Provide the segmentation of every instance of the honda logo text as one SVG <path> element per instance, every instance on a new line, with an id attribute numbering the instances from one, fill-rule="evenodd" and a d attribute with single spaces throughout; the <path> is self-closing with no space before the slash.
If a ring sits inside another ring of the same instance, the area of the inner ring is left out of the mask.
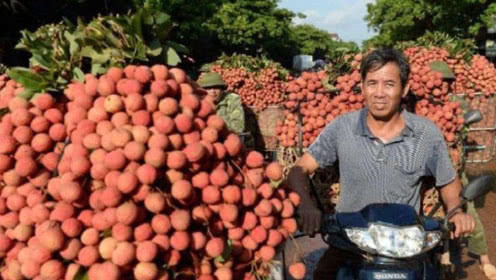
<path id="1" fill-rule="evenodd" d="M 382 280 L 389 280 L 408 279 L 407 274 L 405 273 L 377 273 L 377 272 L 373 274 L 373 279 Z"/>

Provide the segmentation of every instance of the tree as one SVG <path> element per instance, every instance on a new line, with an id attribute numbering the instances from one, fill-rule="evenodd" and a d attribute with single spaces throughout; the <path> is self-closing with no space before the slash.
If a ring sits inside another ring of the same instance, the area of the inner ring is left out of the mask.
<path id="1" fill-rule="evenodd" d="M 273 59 L 278 61 L 283 62 L 291 57 L 292 47 L 290 44 L 291 21 L 297 15 L 286 9 L 278 8 L 278 0 L 238 0 L 231 3 L 224 3 L 221 8 L 205 25 L 208 30 L 216 34 L 219 45 L 226 53 L 240 52 L 252 55 L 259 55 L 264 54 Z"/>
<path id="2" fill-rule="evenodd" d="M 496 4 L 494 1 L 478 0 L 459 0 L 455 1 L 447 0 L 422 0 L 418 1 L 400 0 L 378 0 L 374 3 L 367 4 L 367 14 L 365 18 L 369 26 L 379 33 L 366 43 L 377 45 L 393 45 L 395 42 L 413 40 L 421 36 L 427 31 L 438 31 L 443 32 L 452 36 L 463 38 L 474 38 L 479 41 L 485 40 L 487 36 L 487 30 L 491 15 L 496 15 Z"/>
<path id="3" fill-rule="evenodd" d="M 291 40 L 296 47 L 299 54 L 303 54 L 312 55 L 316 58 L 324 58 L 329 56 L 333 52 L 338 49 L 345 48 L 351 51 L 358 51 L 358 46 L 352 42 L 348 42 L 338 41 L 332 38 L 330 33 L 324 30 L 319 29 L 310 24 L 302 24 L 300 25 L 296 25 L 291 28 Z"/>
<path id="4" fill-rule="evenodd" d="M 100 1 L 78 0 L 48 0 L 40 2 L 25 0 L 0 0 L 0 14 L 5 26 L 9 26 L 0 37 L 0 63 L 2 59 L 2 50 L 5 50 L 4 62 L 9 65 L 27 65 L 29 58 L 12 50 L 20 38 L 20 31 L 24 29 L 35 30 L 41 25 L 60 22 L 64 17 L 73 23 L 80 17 L 87 22 L 98 15 L 121 14 L 137 11 L 141 6 L 156 11 L 164 12 L 169 15 L 174 25 L 167 38 L 188 47 L 189 55 L 195 60 L 195 64 L 182 65 L 183 68 L 194 71 L 196 66 L 213 61 L 223 53 L 230 55 L 234 53 L 242 53 L 252 55 L 261 55 L 281 63 L 286 66 L 291 65 L 293 56 L 297 54 L 311 54 L 319 58 L 325 57 L 331 50 L 342 47 L 356 48 L 356 45 L 332 40 L 328 32 L 318 29 L 311 25 L 292 25 L 293 18 L 304 16 L 278 7 L 279 0 L 164 0 L 110 0 Z M 2 36 L 9 45 L 2 48 Z M 38 9 L 36 5 L 42 5 L 44 9 Z"/>
<path id="5" fill-rule="evenodd" d="M 214 60 L 223 53 L 229 54 L 236 53 L 243 53 L 253 55 L 265 55 L 273 59 L 280 61 L 287 59 L 291 60 L 291 56 L 296 50 L 290 43 L 290 28 L 292 20 L 297 15 L 289 10 L 278 8 L 278 0 L 258 0 L 254 1 L 244 0 L 213 0 L 209 1 L 197 0 L 125 0 L 129 3 L 133 3 L 134 7 L 146 6 L 163 11 L 170 15 L 175 25 L 170 35 L 172 39 L 188 47 L 191 57 L 200 65 Z"/>
<path id="6" fill-rule="evenodd" d="M 230 0 L 211 0 L 207 1 L 199 0 L 170 0 L 166 1 L 160 0 L 127 0 L 134 2 L 134 8 L 143 6 L 162 11 L 170 15 L 172 20 L 175 24 L 170 35 L 174 40 L 188 47 L 191 56 L 199 64 L 210 61 L 219 56 L 222 50 L 218 46 L 217 36 L 213 30 L 206 28 L 206 23 L 216 15 L 223 6 L 224 3 L 234 2 Z"/>
<path id="7" fill-rule="evenodd" d="M 312 55 L 315 57 L 323 57 L 332 48 L 336 41 L 331 38 L 330 34 L 326 31 L 319 29 L 312 25 L 308 24 L 301 24 L 293 27 L 291 33 L 292 39 L 298 47 L 300 54 Z"/>

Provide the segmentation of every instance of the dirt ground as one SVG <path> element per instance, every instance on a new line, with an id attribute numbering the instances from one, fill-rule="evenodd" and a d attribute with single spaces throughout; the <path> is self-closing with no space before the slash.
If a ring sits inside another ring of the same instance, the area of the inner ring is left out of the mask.
<path id="1" fill-rule="evenodd" d="M 285 252 L 285 264 L 288 265 L 303 258 L 307 266 L 307 274 L 305 279 L 312 279 L 311 274 L 318 260 L 325 249 L 326 245 L 319 235 L 314 238 L 303 237 L 296 240 L 287 242 Z M 495 189 L 486 196 L 475 203 L 477 211 L 484 226 L 489 249 L 489 255 L 492 261 L 496 264 L 496 238 L 494 238 L 496 231 L 496 184 Z M 472 257 L 468 255 L 468 249 L 461 243 L 461 261 L 457 264 L 459 279 L 482 280 L 486 279 L 480 269 L 478 261 Z M 496 161 L 482 165 L 468 165 L 467 170 L 470 176 L 476 176 L 483 173 L 496 175 Z M 291 279 L 288 275 L 286 279 Z"/>

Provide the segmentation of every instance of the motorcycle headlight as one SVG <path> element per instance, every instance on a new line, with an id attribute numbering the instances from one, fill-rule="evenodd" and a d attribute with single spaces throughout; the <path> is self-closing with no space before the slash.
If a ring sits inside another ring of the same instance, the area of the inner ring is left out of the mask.
<path id="1" fill-rule="evenodd" d="M 382 225 L 373 224 L 369 226 L 369 233 L 376 242 L 377 250 L 382 255 L 393 257 L 409 257 L 420 253 L 424 244 L 424 237 L 423 230 L 418 226 L 399 228 L 394 228 Z"/>
<path id="2" fill-rule="evenodd" d="M 425 244 L 423 249 L 422 251 L 424 252 L 429 250 L 438 245 L 441 240 L 442 236 L 442 235 L 440 231 L 430 231 L 432 232 L 427 232 L 425 240 Z"/>
<path id="3" fill-rule="evenodd" d="M 370 253 L 376 253 L 376 246 L 375 242 L 372 238 L 367 229 L 359 228 L 346 228 L 345 231 L 349 239 L 363 250 Z"/>
<path id="4" fill-rule="evenodd" d="M 361 228 L 356 228 L 344 229 L 349 239 L 363 250 L 372 253 L 376 253 L 384 256 L 396 258 L 407 258 L 424 252 L 432 248 L 438 244 L 441 239 L 441 233 L 436 231 L 426 232 L 419 226 L 399 227 L 395 227 L 379 224 L 371 223 L 367 229 Z"/>

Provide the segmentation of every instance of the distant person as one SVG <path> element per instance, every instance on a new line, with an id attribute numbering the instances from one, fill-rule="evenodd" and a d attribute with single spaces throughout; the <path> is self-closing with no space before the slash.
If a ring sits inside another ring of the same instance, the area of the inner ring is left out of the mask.
<path id="1" fill-rule="evenodd" d="M 327 64 L 324 60 L 320 59 L 317 59 L 314 63 L 313 69 L 317 70 L 321 70 L 324 69 Z"/>
<path id="2" fill-rule="evenodd" d="M 214 105 L 218 103 L 222 97 L 227 87 L 224 81 L 220 75 L 216 72 L 204 72 L 198 77 L 197 84 L 206 91 L 206 98 Z"/>
<path id="3" fill-rule="evenodd" d="M 488 247 L 484 228 L 482 223 L 476 210 L 473 202 L 469 202 L 467 205 L 467 213 L 473 217 L 475 222 L 475 227 L 472 233 L 468 238 L 468 249 L 471 254 L 479 258 L 480 266 L 479 266 L 482 271 L 488 280 L 496 280 L 496 268 L 491 262 L 488 253 Z M 469 181 L 462 175 L 462 182 L 465 186 Z"/>

